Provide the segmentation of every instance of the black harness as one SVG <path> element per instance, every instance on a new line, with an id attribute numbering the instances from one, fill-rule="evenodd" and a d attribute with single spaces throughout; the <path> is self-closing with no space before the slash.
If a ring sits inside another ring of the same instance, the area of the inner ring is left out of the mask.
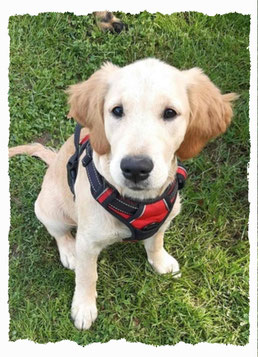
<path id="1" fill-rule="evenodd" d="M 180 163 L 178 166 L 176 177 L 172 183 L 170 183 L 163 194 L 153 200 L 146 200 L 142 201 L 132 200 L 126 197 L 122 197 L 116 189 L 106 181 L 104 177 L 100 175 L 95 166 L 92 157 L 92 149 L 90 143 L 89 135 L 80 141 L 80 136 L 81 126 L 77 124 L 74 135 L 75 154 L 69 160 L 67 164 L 68 184 L 75 197 L 74 186 L 76 180 L 80 156 L 85 152 L 85 155 L 82 160 L 82 165 L 85 167 L 90 184 L 91 193 L 94 198 L 101 206 L 127 226 L 130 230 L 131 236 L 123 239 L 123 241 L 137 241 L 146 239 L 154 235 L 159 229 L 165 221 L 169 214 L 172 210 L 176 199 L 178 190 L 183 189 L 187 175 L 185 168 Z"/>

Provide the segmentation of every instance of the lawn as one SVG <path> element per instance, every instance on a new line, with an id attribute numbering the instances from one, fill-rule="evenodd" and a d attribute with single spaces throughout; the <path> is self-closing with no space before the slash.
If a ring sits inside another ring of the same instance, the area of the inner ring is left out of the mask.
<path id="1" fill-rule="evenodd" d="M 165 237 L 165 248 L 180 262 L 182 277 L 176 280 L 169 275 L 158 276 L 148 264 L 143 246 L 139 244 L 116 244 L 103 251 L 99 258 L 97 292 L 98 318 L 89 331 L 76 331 L 70 318 L 70 309 L 74 286 L 74 272 L 66 269 L 60 263 L 55 242 L 34 215 L 33 205 L 39 191 L 46 167 L 44 163 L 34 158 L 22 156 L 13 158 L 9 165 L 11 202 L 9 284 L 10 340 L 27 339 L 40 343 L 72 340 L 81 345 L 124 338 L 128 341 L 156 345 L 173 345 L 181 341 L 193 344 L 202 342 L 244 345 L 249 341 L 249 245 L 247 231 L 249 214 L 247 168 L 249 157 L 249 115 L 248 110 L 250 62 L 248 49 L 250 16 L 235 13 L 210 17 L 197 12 L 168 14 L 142 12 L 136 15 L 117 13 L 128 25 L 128 30 L 118 35 L 103 33 L 96 27 L 93 15 L 77 16 L 71 13 L 46 13 L 35 16 L 25 15 L 11 17 L 9 23 L 10 46 L 9 89 L 10 125 L 10 146 L 38 141 L 48 146 L 58 148 L 73 132 L 75 122 L 65 119 L 68 109 L 64 91 L 69 85 L 85 79 L 108 60 L 121 67 L 143 57 L 156 57 L 182 69 L 198 66 L 225 92 L 236 92 L 241 95 L 234 107 L 234 120 L 226 134 L 210 143 L 197 158 L 185 162 L 190 176 L 182 193 L 183 211 L 173 222 Z"/>

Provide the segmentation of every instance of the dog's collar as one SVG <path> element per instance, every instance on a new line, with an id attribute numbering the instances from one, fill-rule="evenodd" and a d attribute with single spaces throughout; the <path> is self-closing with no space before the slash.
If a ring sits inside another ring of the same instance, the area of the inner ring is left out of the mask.
<path id="1" fill-rule="evenodd" d="M 108 183 L 104 177 L 97 171 L 92 158 L 92 149 L 90 143 L 89 134 L 79 142 L 81 126 L 77 126 L 75 132 L 75 142 L 76 152 L 70 159 L 67 165 L 68 175 L 68 183 L 73 194 L 74 194 L 74 184 L 76 180 L 79 158 L 85 151 L 85 155 L 82 160 L 82 165 L 85 167 L 90 184 L 91 193 L 95 200 L 106 210 L 127 226 L 130 230 L 132 236 L 122 239 L 125 241 L 137 241 L 149 238 L 155 234 L 163 224 L 173 208 L 177 195 L 178 190 L 183 188 L 187 175 L 185 168 L 180 163 L 178 167 L 176 177 L 168 186 L 162 195 L 155 199 L 142 201 L 134 200 L 121 196 L 114 186 Z"/>

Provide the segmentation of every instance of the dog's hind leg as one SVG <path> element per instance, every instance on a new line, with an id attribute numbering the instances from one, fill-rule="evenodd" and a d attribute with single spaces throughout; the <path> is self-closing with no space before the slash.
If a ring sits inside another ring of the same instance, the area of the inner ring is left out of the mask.
<path id="1" fill-rule="evenodd" d="M 76 226 L 75 210 L 73 200 L 68 196 L 71 195 L 68 186 L 65 190 L 63 180 L 66 180 L 66 169 L 62 160 L 65 161 L 64 153 L 66 149 L 62 152 L 62 150 L 58 153 L 38 143 L 31 144 L 18 146 L 9 149 L 9 156 L 10 158 L 16 155 L 25 154 L 38 157 L 44 161 L 49 167 L 44 178 L 41 191 L 35 203 L 35 213 L 38 219 L 44 224 L 48 231 L 56 240 L 59 251 L 62 264 L 66 267 L 71 269 L 75 269 L 75 240 L 71 233 L 71 229 Z M 56 160 L 58 156 L 59 154 L 59 160 Z M 69 211 L 69 215 L 65 213 Z"/>
<path id="2" fill-rule="evenodd" d="M 75 239 L 71 233 L 71 229 L 76 226 L 75 222 L 74 222 L 64 214 L 60 202 L 57 197 L 48 198 L 46 202 L 46 196 L 44 196 L 44 192 L 41 191 L 35 203 L 35 213 L 37 217 L 44 225 L 48 231 L 50 235 L 54 237 L 56 241 L 60 255 L 60 259 L 64 267 L 74 270 L 76 262 L 75 247 Z"/>

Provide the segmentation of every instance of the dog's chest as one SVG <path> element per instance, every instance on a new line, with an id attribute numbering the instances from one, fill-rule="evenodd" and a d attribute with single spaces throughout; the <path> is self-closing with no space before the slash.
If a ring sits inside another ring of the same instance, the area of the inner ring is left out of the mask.
<path id="1" fill-rule="evenodd" d="M 129 238 L 131 234 L 129 228 L 108 212 L 89 194 L 82 194 L 83 195 L 77 196 L 76 203 L 77 208 L 78 224 L 79 228 L 84 230 L 92 237 L 97 241 L 104 241 L 108 243 L 112 243 L 121 241 L 125 238 Z"/>
<path id="2" fill-rule="evenodd" d="M 114 217 L 108 212 L 98 203 L 92 200 L 90 206 L 91 208 L 87 216 L 84 221 L 88 222 L 86 229 L 91 231 L 91 235 L 95 237 L 96 240 L 100 241 L 104 241 L 108 244 L 110 244 L 121 241 L 126 238 L 130 237 L 131 235 L 130 229 L 124 224 Z"/>

